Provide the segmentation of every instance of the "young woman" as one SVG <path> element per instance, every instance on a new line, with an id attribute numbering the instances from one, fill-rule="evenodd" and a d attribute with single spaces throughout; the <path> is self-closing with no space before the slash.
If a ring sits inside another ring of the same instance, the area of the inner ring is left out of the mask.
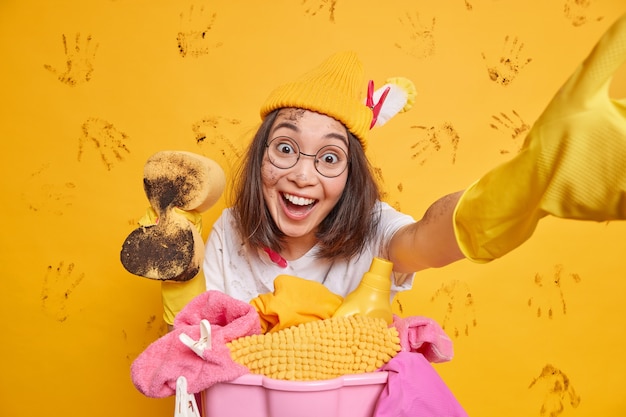
<path id="1" fill-rule="evenodd" d="M 419 222 L 380 201 L 380 194 L 364 150 L 373 114 L 361 97 L 351 94 L 363 80 L 361 64 L 355 54 L 348 52 L 335 55 L 303 78 L 276 90 L 262 107 L 263 121 L 248 149 L 243 165 L 235 177 L 234 202 L 214 224 L 205 250 L 204 273 L 208 289 L 220 290 L 238 299 L 249 300 L 260 294 L 273 291 L 273 281 L 280 274 L 292 275 L 322 283 L 334 293 L 344 296 L 356 288 L 374 257 L 389 259 L 394 265 L 392 293 L 411 288 L 412 273 L 424 268 L 443 265 L 463 257 L 454 239 L 452 214 L 458 194 L 443 199 Z M 425 241 L 421 236 L 434 236 L 438 239 Z"/>

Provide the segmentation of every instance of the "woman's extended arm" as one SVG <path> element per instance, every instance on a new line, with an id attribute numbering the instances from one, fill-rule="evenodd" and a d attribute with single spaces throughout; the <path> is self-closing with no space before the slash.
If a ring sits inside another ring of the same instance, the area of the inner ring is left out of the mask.
<path id="1" fill-rule="evenodd" d="M 455 208 L 463 191 L 459 191 L 443 197 L 436 201 L 429 207 L 420 220 L 413 224 L 403 227 L 395 234 L 390 243 L 389 254 L 395 270 L 399 272 L 414 272 L 433 267 L 441 267 L 465 258 L 458 245 L 455 235 L 453 223 L 453 216 Z"/>

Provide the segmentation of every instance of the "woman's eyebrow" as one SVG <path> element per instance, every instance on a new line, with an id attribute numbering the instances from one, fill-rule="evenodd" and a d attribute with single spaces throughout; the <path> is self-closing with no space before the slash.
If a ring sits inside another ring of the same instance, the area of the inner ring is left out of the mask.
<path id="1" fill-rule="evenodd" d="M 272 131 L 279 130 L 277 129 L 283 128 L 287 128 L 296 132 L 300 132 L 300 129 L 295 125 L 289 122 L 281 122 L 273 127 Z"/>
<path id="2" fill-rule="evenodd" d="M 333 132 L 326 135 L 324 136 L 327 138 L 334 138 L 338 139 L 342 141 L 347 145 L 348 145 L 348 141 L 346 136 L 338 133 Z"/>

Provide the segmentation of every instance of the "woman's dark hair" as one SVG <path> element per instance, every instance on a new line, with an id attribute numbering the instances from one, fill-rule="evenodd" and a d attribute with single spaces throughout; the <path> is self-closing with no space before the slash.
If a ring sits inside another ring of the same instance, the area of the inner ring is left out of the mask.
<path id="1" fill-rule="evenodd" d="M 319 250 L 316 255 L 321 258 L 341 258 L 348 259 L 359 254 L 368 239 L 378 226 L 379 212 L 373 208 L 380 196 L 379 190 L 368 161 L 358 139 L 348 131 L 349 161 L 346 186 L 338 202 L 319 226 L 317 233 Z M 234 215 L 242 240 L 253 247 L 262 248 L 266 247 L 275 251 L 280 252 L 284 235 L 274 222 L 264 201 L 262 187 L 261 168 L 265 153 L 268 135 L 279 111 L 275 110 L 266 116 L 254 137 L 241 163 L 234 173 L 231 200 Z"/>

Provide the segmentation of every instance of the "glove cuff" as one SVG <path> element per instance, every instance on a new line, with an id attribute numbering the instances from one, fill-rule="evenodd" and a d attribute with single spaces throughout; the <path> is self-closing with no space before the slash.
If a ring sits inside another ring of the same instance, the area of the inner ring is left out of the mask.
<path id="1" fill-rule="evenodd" d="M 163 308 L 163 319 L 167 324 L 172 325 L 177 314 L 194 298 L 206 291 L 206 284 L 203 274 L 200 273 L 187 282 L 161 281 L 161 289 Z"/>

